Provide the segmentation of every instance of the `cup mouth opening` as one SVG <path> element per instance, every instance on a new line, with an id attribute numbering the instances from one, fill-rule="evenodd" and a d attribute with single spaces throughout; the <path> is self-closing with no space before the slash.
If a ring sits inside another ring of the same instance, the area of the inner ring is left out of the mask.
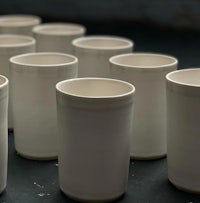
<path id="1" fill-rule="evenodd" d="M 0 26 L 10 27 L 21 26 L 37 25 L 38 24 L 41 22 L 41 18 L 38 16 L 32 15 L 16 14 L 10 14 L 8 15 L 1 15 L 0 18 Z"/>
<path id="2" fill-rule="evenodd" d="M 169 72 L 166 76 L 167 81 L 171 82 L 172 83 L 184 86 L 199 87 L 200 87 L 200 68 L 187 68 L 189 69 L 185 69 Z"/>
<path id="3" fill-rule="evenodd" d="M 8 80 L 5 76 L 1 75 L 0 76 L 0 89 L 1 89 L 7 85 L 8 85 Z"/>
<path id="4" fill-rule="evenodd" d="M 34 44 L 35 44 L 36 40 L 32 37 L 27 36 L 23 35 L 6 34 L 2 34 L 1 36 L 0 34 L 0 47 L 15 47 L 28 46 Z"/>
<path id="5" fill-rule="evenodd" d="M 121 49 L 132 48 L 133 46 L 133 42 L 130 40 L 122 37 L 112 36 L 89 36 L 85 37 L 81 37 L 72 41 L 73 46 L 77 47 L 75 48 L 80 48 L 94 50 L 114 50 Z"/>
<path id="6" fill-rule="evenodd" d="M 36 34 L 51 35 L 73 35 L 84 34 L 86 30 L 87 29 L 83 26 L 78 24 L 68 23 L 43 23 L 45 24 L 38 25 L 33 28 L 33 32 Z"/>
<path id="7" fill-rule="evenodd" d="M 54 52 L 39 52 L 35 53 L 31 53 L 18 55 L 10 58 L 10 62 L 14 64 L 16 64 L 24 66 L 45 67 L 54 67 L 74 64 L 78 62 L 78 60 L 75 56 L 67 54 Z"/>
<path id="8" fill-rule="evenodd" d="M 178 60 L 174 57 L 169 55 L 153 53 L 132 53 L 128 54 L 123 54 L 114 56 L 109 59 L 109 62 L 116 65 L 129 68 L 148 69 L 157 69 L 161 68 L 170 67 L 178 64 Z"/>
<path id="9" fill-rule="evenodd" d="M 96 78 L 90 77 L 92 78 L 87 77 L 89 78 L 78 78 L 66 80 L 57 83 L 56 86 L 57 91 L 58 91 L 66 95 L 78 98 L 91 99 L 109 99 L 122 97 L 130 95 L 134 93 L 135 91 L 135 87 L 131 84 L 127 82 L 119 80 L 107 78 Z"/>

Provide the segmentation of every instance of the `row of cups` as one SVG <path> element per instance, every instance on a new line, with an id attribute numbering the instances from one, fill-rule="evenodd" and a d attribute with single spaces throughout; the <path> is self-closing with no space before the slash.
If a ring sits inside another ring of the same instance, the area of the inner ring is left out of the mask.
<path id="1" fill-rule="evenodd" d="M 58 155 L 59 165 L 59 182 L 61 190 L 70 197 L 83 200 L 112 200 L 120 196 L 125 192 L 128 178 L 129 164 L 130 157 L 136 159 L 158 159 L 167 155 L 168 163 L 168 179 L 178 187 L 188 191 L 200 192 L 200 180 L 198 157 L 199 130 L 198 126 L 200 93 L 200 69 L 177 70 L 178 61 L 175 57 L 162 54 L 146 53 L 132 53 L 134 43 L 130 40 L 121 37 L 107 36 L 86 36 L 71 40 L 71 52 L 56 51 L 49 48 L 45 51 L 34 52 L 35 46 L 39 46 L 39 40 L 31 37 L 15 35 L 0 35 L 0 56 L 3 62 L 0 66 L 0 74 L 9 77 L 9 106 L 8 102 L 8 80 L 5 76 L 0 76 L 0 109 L 1 159 L 0 187 L 2 192 L 6 186 L 7 156 L 7 104 L 9 108 L 9 122 L 14 129 L 15 149 L 21 156 L 32 159 L 55 159 Z M 58 35 L 61 25 L 47 30 L 50 36 Z M 20 38 L 25 40 L 19 47 L 11 45 Z M 47 44 L 42 46 L 47 48 L 51 41 L 56 42 L 60 41 L 52 38 Z M 62 48 L 67 46 L 63 40 Z M 44 34 L 42 42 L 46 41 Z M 1 41 L 5 44 L 1 47 Z M 7 41 L 9 45 L 5 45 Z"/>

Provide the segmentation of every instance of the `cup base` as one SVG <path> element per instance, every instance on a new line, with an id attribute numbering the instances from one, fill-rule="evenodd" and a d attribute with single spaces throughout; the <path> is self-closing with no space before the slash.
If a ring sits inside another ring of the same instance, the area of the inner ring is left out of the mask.
<path id="1" fill-rule="evenodd" d="M 130 155 L 130 159 L 139 160 L 154 160 L 161 159 L 166 157 L 166 154 L 160 154 L 162 155 L 158 155 L 146 156 L 140 156 Z"/>
<path id="2" fill-rule="evenodd" d="M 125 195 L 125 192 L 122 193 L 122 194 L 115 196 L 117 197 L 106 198 L 98 199 L 86 198 L 82 198 L 68 193 L 63 191 L 62 188 L 60 188 L 61 192 L 68 197 L 73 200 L 80 202 L 91 202 L 95 203 L 94 202 L 98 203 L 105 202 L 114 202 L 112 201 L 117 200 L 121 198 Z"/>
<path id="3" fill-rule="evenodd" d="M 6 185 L 5 185 L 1 188 L 0 189 L 0 195 L 2 195 L 6 189 Z"/>
<path id="4" fill-rule="evenodd" d="M 56 155 L 52 156 L 48 156 L 42 157 L 44 156 L 39 157 L 28 155 L 22 153 L 16 150 L 16 153 L 20 156 L 26 159 L 35 160 L 41 161 L 39 160 L 44 161 L 42 160 L 46 161 L 50 160 L 54 160 L 58 159 L 58 156 Z"/>
<path id="5" fill-rule="evenodd" d="M 192 189 L 187 187 L 188 186 L 183 186 L 176 183 L 168 178 L 169 182 L 179 190 L 189 193 L 196 194 L 198 194 L 199 196 L 200 192 L 200 187 L 199 190 Z"/>
<path id="6" fill-rule="evenodd" d="M 14 129 L 12 128 L 8 128 L 8 134 L 10 134 L 14 133 Z"/>

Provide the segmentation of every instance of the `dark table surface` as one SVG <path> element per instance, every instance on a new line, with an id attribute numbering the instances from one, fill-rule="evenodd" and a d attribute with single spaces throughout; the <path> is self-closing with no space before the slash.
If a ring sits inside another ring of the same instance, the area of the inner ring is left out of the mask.
<path id="1" fill-rule="evenodd" d="M 68 198 L 60 191 L 58 183 L 58 166 L 57 161 L 38 161 L 28 160 L 17 155 L 14 149 L 14 141 L 12 133 L 9 137 L 9 152 L 8 175 L 8 182 L 7 187 L 0 197 L 0 203 L 73 203 L 74 201 Z M 166 158 L 154 161 L 130 161 L 130 169 L 128 185 L 126 194 L 121 198 L 114 202 L 125 203 L 130 203 L 134 202 L 139 203 L 200 203 L 200 195 L 196 195 L 183 192 L 175 188 L 167 179 L 167 169 Z"/>
<path id="2" fill-rule="evenodd" d="M 12 133 L 9 136 L 9 151 L 8 174 L 8 182 L 6 190 L 0 197 L 0 203 L 71 203 L 75 201 L 69 199 L 59 190 L 58 179 L 58 168 L 57 161 L 36 161 L 28 160 L 17 155 L 14 149 L 14 141 Z M 89 23 L 85 25 L 88 29 L 88 34 L 95 34 L 116 35 L 130 38 L 134 40 L 135 44 L 135 51 L 155 52 L 159 52 L 173 55 L 179 59 L 179 69 L 193 67 L 200 67 L 200 33 L 188 30 L 187 31 L 177 30 L 147 26 L 138 26 L 137 24 L 133 25 L 129 23 L 102 23 Z M 130 161 L 130 171 L 127 192 L 122 198 L 116 201 L 122 203 L 131 203 L 133 202 L 140 203 L 200 203 L 200 195 L 191 194 L 180 191 L 170 184 L 167 178 L 167 164 L 166 159 L 167 158 L 154 161 Z"/>

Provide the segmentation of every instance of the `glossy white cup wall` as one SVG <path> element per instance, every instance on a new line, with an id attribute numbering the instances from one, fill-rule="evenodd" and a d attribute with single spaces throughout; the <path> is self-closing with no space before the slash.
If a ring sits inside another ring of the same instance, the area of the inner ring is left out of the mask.
<path id="1" fill-rule="evenodd" d="M 9 60 L 13 56 L 25 53 L 34 52 L 35 50 L 35 39 L 31 38 L 33 37 L 18 35 L 17 35 L 4 34 L 0 35 L 0 74 L 5 76 L 10 80 Z M 9 99 L 8 118 L 8 128 L 12 129 L 13 128 L 12 109 L 11 102 L 12 98 L 11 95 L 9 95 Z M 10 94 L 10 90 L 9 93 Z"/>
<path id="2" fill-rule="evenodd" d="M 72 43 L 74 47 L 74 54 L 76 55 L 79 60 L 79 64 L 78 77 L 109 77 L 109 58 L 112 56 L 119 54 L 128 53 L 132 52 L 133 48 L 133 43 L 131 40 L 119 37 L 111 36 L 86 36 L 88 37 L 84 37 L 77 39 L 75 39 Z"/>
<path id="3" fill-rule="evenodd" d="M 17 14 L 11 14 L 7 15 L 0 15 L 0 34 L 15 34 L 24 35 L 33 36 L 32 30 L 34 26 L 40 24 L 41 20 L 42 19 L 38 16 L 31 15 Z"/>
<path id="4" fill-rule="evenodd" d="M 200 117 L 200 67 L 195 69 L 188 69 L 175 71 L 170 73 L 166 76 L 167 80 L 167 146 L 168 176 L 169 180 L 176 186 L 181 189 L 192 192 L 200 193 L 200 149 L 199 145 L 200 143 L 200 129 L 199 125 Z"/>
<path id="5" fill-rule="evenodd" d="M 135 89 L 132 85 L 123 81 L 99 78 L 79 78 L 60 82 L 56 85 L 57 91 L 58 124 L 59 130 L 59 181 L 61 190 L 70 197 L 87 201 L 98 201 L 113 200 L 120 196 L 125 192 L 128 178 L 129 162 L 129 144 L 130 134 L 132 130 L 133 100 Z"/>
<path id="6" fill-rule="evenodd" d="M 10 59 L 11 65 L 11 88 L 13 112 L 14 126 L 15 148 L 18 153 L 25 157 L 33 159 L 53 159 L 57 157 L 58 146 L 57 143 L 57 130 L 56 97 L 55 86 L 57 82 L 66 79 L 70 79 L 77 76 L 77 65 L 78 61 L 76 57 L 67 54 L 48 52 L 50 53 L 34 53 L 15 56 Z"/>
<path id="7" fill-rule="evenodd" d="M 177 60 L 173 57 L 165 55 L 146 53 L 136 53 L 132 54 L 127 54 L 115 56 L 110 59 L 110 73 L 112 78 L 120 79 L 131 83 L 135 86 L 136 90 L 135 106 L 135 110 L 133 122 L 134 123 L 133 132 L 131 138 L 131 158 L 140 159 L 153 159 L 162 157 L 166 155 L 166 106 L 165 75 L 171 71 L 175 70 L 177 66 Z"/>
<path id="8" fill-rule="evenodd" d="M 71 54 L 73 54 L 72 41 L 77 38 L 81 37 L 85 34 L 86 30 L 86 29 L 83 25 L 68 23 L 46 23 L 37 26 L 33 28 L 33 30 L 34 36 L 37 42 L 36 45 L 36 50 L 39 52 L 50 52 L 48 51 L 61 52 Z"/>
<path id="9" fill-rule="evenodd" d="M 8 101 L 8 79 L 5 77 L 1 75 L 0 76 L 0 193 L 3 192 L 6 187 L 7 183 L 7 168 L 8 150 L 8 136 L 7 119 Z"/>

